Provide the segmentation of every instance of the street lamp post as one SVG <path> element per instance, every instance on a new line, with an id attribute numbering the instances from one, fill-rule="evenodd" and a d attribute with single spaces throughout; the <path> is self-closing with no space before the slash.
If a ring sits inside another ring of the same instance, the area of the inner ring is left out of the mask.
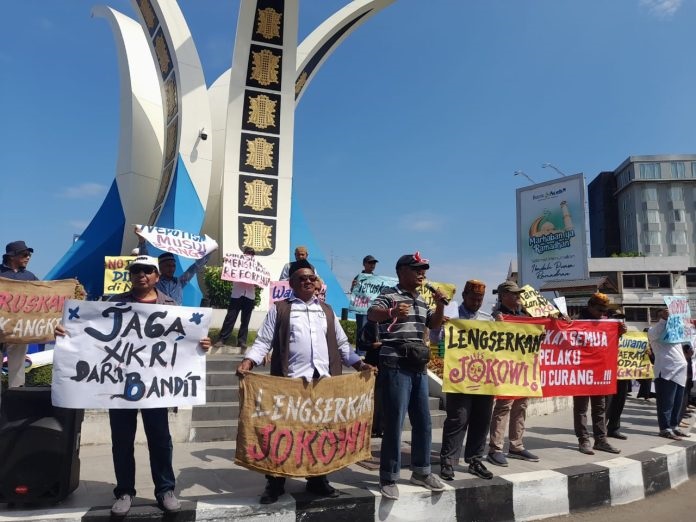
<path id="1" fill-rule="evenodd" d="M 524 172 L 520 170 L 516 170 L 515 172 L 514 170 L 514 176 L 518 176 L 519 175 L 523 176 L 527 179 L 533 184 L 536 184 L 536 182 L 529 176 Z"/>
<path id="2" fill-rule="evenodd" d="M 540 166 L 543 168 L 551 168 L 554 170 L 563 177 L 567 177 L 565 176 L 567 175 L 558 168 L 552 164 L 548 163 L 544 163 Z"/>

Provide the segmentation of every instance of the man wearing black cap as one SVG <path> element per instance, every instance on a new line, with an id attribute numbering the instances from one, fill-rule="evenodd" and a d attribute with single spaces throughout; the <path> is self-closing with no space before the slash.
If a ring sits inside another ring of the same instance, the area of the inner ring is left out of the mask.
<path id="1" fill-rule="evenodd" d="M 249 283 L 238 281 L 234 281 L 232 287 L 228 308 L 220 332 L 219 341 L 215 343 L 215 347 L 220 347 L 226 344 L 231 335 L 238 316 L 241 312 L 240 326 L 238 331 L 237 340 L 237 346 L 243 351 L 247 349 L 248 327 L 252 313 L 255 306 L 256 292 L 256 285 Z M 244 255 L 254 257 L 255 253 L 254 249 L 247 247 L 244 250 Z"/>
<path id="2" fill-rule="evenodd" d="M 3 257 L 0 267 L 0 277 L 8 279 L 27 281 L 39 280 L 34 274 L 26 269 L 34 250 L 26 245 L 25 241 L 14 241 L 6 245 L 6 251 Z M 0 353 L 6 352 L 8 361 L 8 386 L 12 388 L 24 386 L 25 382 L 25 378 L 24 363 L 27 350 L 27 344 L 3 344 Z"/>
<path id="3" fill-rule="evenodd" d="M 362 262 L 363 266 L 362 274 L 372 275 L 378 262 L 376 258 L 371 255 L 368 255 L 364 257 Z M 359 332 L 367 320 L 367 314 L 361 314 L 355 313 L 356 325 L 356 331 Z M 351 284 L 351 292 L 356 285 L 358 280 L 358 275 L 353 280 Z"/>
<path id="4" fill-rule="evenodd" d="M 303 378 L 308 381 L 340 375 L 342 365 L 351 366 L 358 371 L 370 369 L 374 371 L 374 367 L 364 363 L 352 349 L 345 333 L 337 320 L 331 307 L 318 299 L 315 293 L 316 274 L 310 263 L 305 258 L 290 264 L 289 281 L 294 294 L 292 298 L 278 301 L 270 308 L 256 339 L 237 369 L 237 373 L 242 376 L 264 361 L 267 354 L 272 350 L 270 373 L 274 376 L 296 378 Z M 285 477 L 267 475 L 267 485 L 260 499 L 261 504 L 273 504 L 285 491 Z M 330 485 L 326 475 L 307 478 L 306 491 L 325 497 L 338 497 L 338 491 Z M 325 332 L 324 336 L 315 333 Z"/>
<path id="5" fill-rule="evenodd" d="M 507 427 L 509 439 L 509 448 L 507 457 L 534 462 L 539 462 L 539 457 L 524 448 L 523 439 L 528 401 L 527 397 L 519 398 L 500 397 L 496 399 L 491 418 L 488 461 L 493 464 L 506 467 L 508 463 L 506 457 L 503 453 L 504 436 Z M 498 302 L 494 308 L 493 315 L 497 320 L 502 320 L 504 315 L 510 315 L 515 316 L 526 315 L 521 309 L 520 295 L 524 291 L 513 281 L 507 280 L 498 286 L 494 293 L 498 293 Z"/>
<path id="6" fill-rule="evenodd" d="M 446 488 L 431 471 L 430 457 L 432 437 L 432 424 L 428 405 L 429 393 L 427 366 L 430 350 L 424 342 L 425 328 L 439 329 L 443 322 L 445 299 L 438 289 L 434 294 L 436 309 L 432 311 L 417 291 L 423 283 L 430 263 L 417 252 L 401 256 L 396 263 L 396 270 L 399 281 L 397 286 L 384 288 L 368 310 L 368 320 L 379 323 L 379 337 L 383 344 L 380 350 L 380 377 L 383 389 L 384 432 L 380 455 L 380 490 L 383 497 L 393 500 L 400 498 L 396 481 L 399 477 L 401 465 L 401 434 L 405 417 L 408 412 L 412 427 L 411 477 L 410 482 L 434 491 L 442 491 Z"/>

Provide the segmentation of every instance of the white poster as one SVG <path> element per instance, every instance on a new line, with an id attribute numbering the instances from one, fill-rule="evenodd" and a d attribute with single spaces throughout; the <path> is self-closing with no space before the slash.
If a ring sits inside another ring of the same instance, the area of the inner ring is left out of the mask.
<path id="1" fill-rule="evenodd" d="M 559 281 L 588 278 L 588 257 L 585 222 L 585 182 L 582 174 L 576 174 L 547 182 L 517 189 L 517 231 L 518 253 L 518 284 L 531 286 L 538 290 L 548 281 Z"/>
<path id="2" fill-rule="evenodd" d="M 245 282 L 251 284 L 262 287 L 267 287 L 271 281 L 270 271 L 260 263 L 254 255 L 236 254 L 225 254 L 223 262 L 221 277 L 222 280 Z"/>
<path id="3" fill-rule="evenodd" d="M 67 332 L 65 336 L 57 336 L 53 362 L 52 401 L 55 406 L 67 408 L 94 408 L 121 409 L 167 407 L 204 404 L 206 396 L 205 386 L 206 376 L 205 354 L 198 342 L 207 335 L 213 309 L 134 303 L 100 302 L 68 300 L 64 308 L 63 324 Z"/>
<path id="4" fill-rule="evenodd" d="M 200 259 L 214 251 L 218 248 L 217 242 L 213 239 L 206 235 L 193 234 L 184 231 L 153 226 L 135 225 L 137 234 L 146 240 L 159 250 L 172 253 L 179 256 L 194 259 Z"/>

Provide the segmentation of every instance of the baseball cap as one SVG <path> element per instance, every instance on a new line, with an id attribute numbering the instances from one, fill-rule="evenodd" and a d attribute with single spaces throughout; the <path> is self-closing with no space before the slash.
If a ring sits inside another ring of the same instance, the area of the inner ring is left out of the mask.
<path id="1" fill-rule="evenodd" d="M 507 280 L 499 285 L 498 285 L 497 289 L 492 292 L 495 294 L 500 294 L 505 292 L 510 293 L 522 293 L 524 292 L 515 282 L 510 280 Z"/>
<path id="2" fill-rule="evenodd" d="M 373 262 L 377 263 L 378 261 L 375 257 L 371 255 L 368 255 L 364 257 L 362 263 L 364 264 Z"/>
<path id="3" fill-rule="evenodd" d="M 136 266 L 150 266 L 155 268 L 155 269 L 159 270 L 159 266 L 158 259 L 154 257 L 145 255 L 137 256 L 129 266 L 129 268 Z"/>
<path id="4" fill-rule="evenodd" d="M 398 260 L 396 264 L 396 269 L 402 266 L 408 266 L 414 268 L 423 268 L 428 269 L 430 268 L 428 259 L 425 259 L 420 256 L 419 251 L 414 254 L 406 254 L 401 256 Z"/>

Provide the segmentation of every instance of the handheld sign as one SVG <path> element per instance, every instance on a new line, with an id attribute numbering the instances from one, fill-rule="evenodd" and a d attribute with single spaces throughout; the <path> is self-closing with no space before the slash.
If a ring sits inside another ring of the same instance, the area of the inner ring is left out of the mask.
<path id="1" fill-rule="evenodd" d="M 114 295 L 130 291 L 132 286 L 128 269 L 130 265 L 137 256 L 105 256 L 104 269 L 104 282 L 103 295 Z"/>
<path id="2" fill-rule="evenodd" d="M 255 286 L 265 287 L 269 286 L 271 279 L 270 272 L 253 255 L 237 254 L 226 254 L 224 258 L 221 276 L 222 280 L 242 282 L 257 285 Z"/>
<path id="3" fill-rule="evenodd" d="M 193 259 L 200 259 L 214 251 L 218 248 L 217 242 L 213 239 L 206 235 L 195 234 L 179 230 L 146 225 L 135 225 L 137 234 L 149 242 L 157 249 L 180 256 Z"/>

